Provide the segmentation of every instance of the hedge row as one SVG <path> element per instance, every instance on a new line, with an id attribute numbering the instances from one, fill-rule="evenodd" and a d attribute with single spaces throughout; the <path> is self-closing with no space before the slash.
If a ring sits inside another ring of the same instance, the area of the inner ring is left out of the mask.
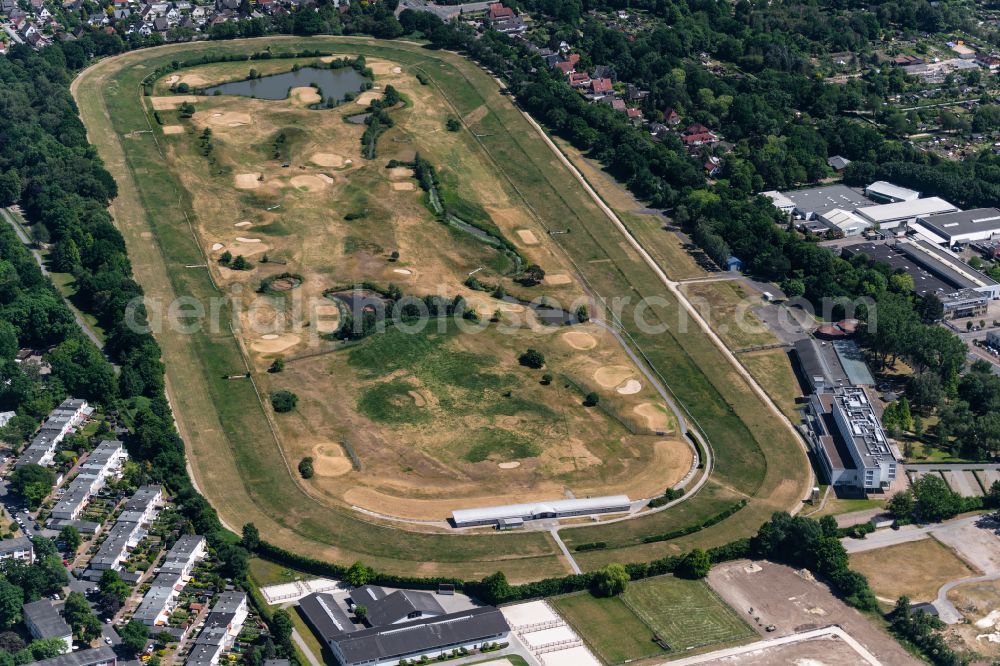
<path id="1" fill-rule="evenodd" d="M 642 543 L 652 543 L 670 540 L 695 533 L 718 523 L 734 514 L 746 506 L 748 500 L 742 499 L 716 515 L 710 517 L 703 522 L 658 535 L 647 536 L 642 539 Z"/>

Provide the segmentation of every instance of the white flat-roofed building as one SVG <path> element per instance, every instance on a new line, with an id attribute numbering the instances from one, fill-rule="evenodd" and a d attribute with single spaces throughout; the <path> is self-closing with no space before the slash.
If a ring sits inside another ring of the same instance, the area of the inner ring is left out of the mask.
<path id="1" fill-rule="evenodd" d="M 817 187 L 781 192 L 772 191 L 761 193 L 769 197 L 777 208 L 799 219 L 806 220 L 811 220 L 834 209 L 839 209 L 851 212 L 859 207 L 868 206 L 873 202 L 864 196 L 862 192 L 842 184 L 830 184 Z"/>
<path id="2" fill-rule="evenodd" d="M 811 395 L 807 415 L 807 439 L 829 484 L 840 487 L 849 487 L 862 492 L 879 491 L 897 478 L 899 453 L 886 437 L 875 410 L 865 389 L 857 386 L 845 386 L 817 391 Z"/>
<path id="3" fill-rule="evenodd" d="M 133 618 L 150 627 L 166 624 L 176 605 L 176 601 L 181 591 L 187 583 L 195 564 L 205 556 L 206 548 L 206 539 L 199 535 L 184 535 L 179 538 L 168 552 L 160 569 Z"/>
<path id="4" fill-rule="evenodd" d="M 625 513 L 631 510 L 631 502 L 626 495 L 591 498 L 555 500 L 554 501 L 519 504 L 452 511 L 452 519 L 455 527 L 467 527 L 492 525 L 497 526 L 506 519 L 520 519 L 524 521 L 543 519 L 553 519 L 611 513 Z"/>
<path id="5" fill-rule="evenodd" d="M 129 501 L 109 532 L 107 537 L 89 563 L 91 569 L 98 570 L 117 569 L 125 559 L 130 549 L 135 547 L 146 534 L 145 526 L 155 517 L 162 499 L 162 488 L 158 486 L 144 486 L 139 488 Z"/>
<path id="6" fill-rule="evenodd" d="M 853 213 L 837 208 L 817 216 L 820 221 L 832 230 L 841 232 L 845 237 L 856 236 L 872 226 L 869 222 L 863 220 Z"/>
<path id="7" fill-rule="evenodd" d="M 927 198 L 858 208 L 855 213 L 862 219 L 883 230 L 893 229 L 902 225 L 907 225 L 915 222 L 917 218 L 940 214 L 958 212 L 958 208 L 946 201 L 937 197 Z"/>
<path id="8" fill-rule="evenodd" d="M 893 203 L 914 200 L 920 198 L 920 192 L 903 187 L 884 181 L 876 181 L 865 188 L 865 195 L 876 201 L 884 203 Z"/>
<path id="9" fill-rule="evenodd" d="M 929 232 L 929 236 L 937 242 L 951 246 L 956 244 L 990 239 L 996 234 L 1000 233 L 1000 209 L 994 208 L 979 208 L 970 210 L 917 218 L 915 225 Z"/>

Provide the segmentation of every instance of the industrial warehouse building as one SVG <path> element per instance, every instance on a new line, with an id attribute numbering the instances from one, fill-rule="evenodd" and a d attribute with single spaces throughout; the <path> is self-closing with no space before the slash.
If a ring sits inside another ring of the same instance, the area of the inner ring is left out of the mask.
<path id="1" fill-rule="evenodd" d="M 946 250 L 923 240 L 902 240 L 892 243 L 861 243 L 841 248 L 845 259 L 863 253 L 872 260 L 888 264 L 892 268 L 910 275 L 914 282 L 914 293 L 920 296 L 932 293 L 940 298 L 944 306 L 944 318 L 951 319 L 985 315 L 989 301 L 1000 298 L 1000 283 L 986 275 L 973 269 Z"/>
<path id="2" fill-rule="evenodd" d="M 859 208 L 854 212 L 858 217 L 881 230 L 889 230 L 914 223 L 918 218 L 947 213 L 953 213 L 959 211 L 957 207 L 938 197 L 924 198 Z"/>
<path id="3" fill-rule="evenodd" d="M 776 207 L 795 218 L 806 220 L 811 220 L 836 209 L 852 212 L 859 207 L 870 206 L 873 202 L 860 191 L 841 184 L 833 184 L 799 190 L 782 192 L 774 191 L 762 192 L 763 195 L 769 197 Z"/>
<path id="4" fill-rule="evenodd" d="M 462 649 L 475 650 L 496 643 L 506 643 L 509 639 L 510 628 L 500 611 L 494 607 L 480 607 L 446 613 L 431 593 L 401 590 L 391 592 L 372 586 L 362 586 L 352 591 L 346 607 L 330 593 L 314 593 L 300 600 L 300 610 L 319 639 L 327 645 L 342 666 L 368 666 L 395 665 L 406 659 L 421 663 Z M 357 614 L 358 606 L 364 606 L 368 627 L 356 623 L 348 616 L 348 611 Z"/>
<path id="5" fill-rule="evenodd" d="M 850 340 L 836 340 L 832 342 L 824 342 L 809 337 L 796 342 L 793 347 L 802 378 L 810 392 L 854 385 L 861 386 L 873 386 L 875 381 L 864 360 L 863 355 L 856 343 Z"/>
<path id="6" fill-rule="evenodd" d="M 456 527 L 494 526 L 503 529 L 522 526 L 525 521 L 574 517 L 611 513 L 625 513 L 631 511 L 631 502 L 626 495 L 590 498 L 558 500 L 546 502 L 530 503 L 452 511 L 452 523 Z"/>
<path id="7" fill-rule="evenodd" d="M 865 188 L 865 195 L 875 201 L 882 203 L 893 203 L 916 200 L 921 196 L 919 192 L 884 181 L 876 181 Z"/>
<path id="8" fill-rule="evenodd" d="M 960 244 L 991 239 L 994 234 L 1000 233 L 1000 209 L 994 208 L 981 208 L 970 210 L 918 218 L 914 227 L 923 235 L 928 237 L 935 242 L 951 247 Z"/>
<path id="9" fill-rule="evenodd" d="M 868 393 L 863 387 L 848 386 L 821 390 L 812 394 L 806 414 L 806 421 L 803 427 L 808 441 L 827 483 L 839 489 L 848 489 L 863 493 L 880 490 L 897 478 L 899 453 L 886 437 Z"/>

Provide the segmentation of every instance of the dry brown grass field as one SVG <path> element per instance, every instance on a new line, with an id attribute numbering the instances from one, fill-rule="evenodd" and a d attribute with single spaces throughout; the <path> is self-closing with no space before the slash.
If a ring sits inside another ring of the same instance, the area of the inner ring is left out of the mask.
<path id="1" fill-rule="evenodd" d="M 867 576 L 876 595 L 893 603 L 899 596 L 906 595 L 915 603 L 933 601 L 942 585 L 950 581 L 980 574 L 949 548 L 932 537 L 920 540 L 854 554 L 850 558 L 851 568 Z"/>
<path id="2" fill-rule="evenodd" d="M 545 532 L 457 533 L 427 522 L 403 524 L 375 514 L 439 520 L 451 509 L 507 499 L 626 492 L 631 496 L 662 491 L 685 472 L 692 457 L 651 387 L 608 331 L 596 323 L 570 328 L 548 328 L 486 294 L 462 286 L 470 272 L 522 299 L 544 294 L 565 304 L 579 298 L 663 295 L 661 284 L 486 73 L 456 54 L 429 51 L 414 43 L 328 37 L 312 39 L 274 38 L 166 46 L 103 60 L 78 77 L 73 90 L 91 139 L 119 183 L 120 195 L 111 207 L 150 305 L 189 295 L 206 301 L 226 294 L 221 320 L 235 323 L 186 335 L 158 333 L 167 369 L 168 393 L 187 449 L 193 478 L 229 527 L 253 521 L 273 544 L 313 557 L 342 563 L 358 559 L 391 573 L 473 578 L 502 569 L 514 582 L 563 574 L 570 570 Z M 658 557 L 698 545 L 708 547 L 750 534 L 775 510 L 795 508 L 809 484 L 807 460 L 796 442 L 701 331 L 673 332 L 677 303 L 670 298 L 645 313 L 647 321 L 668 323 L 666 333 L 648 334 L 623 317 L 625 333 L 703 430 L 714 451 L 713 477 L 704 489 L 670 510 L 622 522 L 580 526 L 562 533 L 569 545 L 606 539 L 609 549 L 576 556 L 583 568 Z M 194 96 L 195 116 L 180 118 L 181 95 L 170 94 L 171 75 L 195 87 L 247 77 L 249 61 L 192 67 L 162 76 L 145 99 L 140 84 L 151 71 L 178 58 L 255 53 L 267 46 L 279 57 L 254 63 L 260 75 L 286 71 L 295 60 L 280 57 L 292 49 L 317 48 L 342 56 L 365 55 L 376 76 L 369 98 L 391 84 L 402 92 L 407 105 L 391 112 L 397 125 L 379 138 L 377 159 L 360 160 L 360 127 L 342 119 L 365 108 L 354 101 L 330 110 L 308 109 L 316 94 L 299 88 L 286 100 Z M 397 285 L 405 294 L 461 294 L 483 316 L 501 309 L 500 320 L 481 334 L 432 327 L 417 335 L 377 334 L 345 348 L 319 336 L 337 326 L 341 312 L 325 292 L 361 280 Z M 409 172 L 385 168 L 389 159 L 408 160 L 418 151 L 436 166 L 452 205 L 492 223 L 528 261 L 543 265 L 548 277 L 541 286 L 526 289 L 512 282 L 509 261 L 494 249 L 434 219 Z M 682 277 L 701 273 L 681 246 L 648 215 L 624 214 L 629 225 L 643 219 L 654 256 L 669 261 Z M 645 545 L 640 537 L 696 523 L 746 497 L 748 506 L 716 526 L 681 539 Z M 272 414 L 266 394 L 282 387 L 299 393 L 298 407 L 288 414 Z M 265 280 L 285 271 L 300 276 L 258 306 L 256 291 Z M 529 346 L 545 353 L 545 370 L 527 370 L 514 359 Z M 249 271 L 232 271 L 217 262 L 226 250 L 249 260 Z M 303 481 L 294 468 L 307 455 L 315 458 L 316 476 Z M 600 394 L 599 408 L 584 408 L 581 399 L 588 390 Z M 445 131 L 449 115 L 463 120 L 461 132 Z M 283 373 L 265 372 L 276 358 L 286 359 Z M 431 78 L 426 87 L 414 80 L 418 66 Z M 433 486 L 445 482 L 454 498 Z M 356 451 L 360 470 L 346 458 Z"/>
<path id="3" fill-rule="evenodd" d="M 402 67 L 384 60 L 368 59 L 376 78 L 371 91 L 334 109 L 311 110 L 313 88 L 293 89 L 285 101 L 229 96 L 198 96 L 193 118 L 180 118 L 168 85 L 177 82 L 204 87 L 239 78 L 246 64 L 218 63 L 182 70 L 160 79 L 151 99 L 166 127 L 182 127 L 163 136 L 170 167 L 190 194 L 198 233 L 216 283 L 232 294 L 239 287 L 240 337 L 251 358 L 256 381 L 268 392 L 286 388 L 300 397 L 295 412 L 274 417 L 281 448 L 292 463 L 312 456 L 317 473 L 307 484 L 321 497 L 388 516 L 441 521 L 457 508 L 530 500 L 623 493 L 635 498 L 656 496 L 685 475 L 693 461 L 690 446 L 676 438 L 672 415 L 611 334 L 592 324 L 567 328 L 542 324 L 529 308 L 462 285 L 468 274 L 526 299 L 545 297 L 561 303 L 589 303 L 563 257 L 495 180 L 491 166 L 469 145 L 467 133 L 446 132 L 446 102 Z M 335 328 L 340 318 L 336 303 L 323 293 L 363 282 L 399 287 L 408 296 L 461 294 L 482 317 L 481 324 L 461 327 L 440 320 L 413 334 L 387 329 L 344 351 L 318 335 Z M 389 160 L 412 161 L 417 153 L 442 168 L 441 180 L 487 214 L 527 259 L 547 269 L 543 286 L 524 288 L 511 279 L 510 259 L 466 232 L 446 227 L 432 215 L 409 167 L 385 167 Z M 396 125 L 380 139 L 378 158 L 366 161 L 361 153 L 362 125 L 347 122 L 390 84 L 408 99 L 407 108 L 391 112 Z M 258 294 L 261 281 L 289 272 L 298 276 L 289 292 Z M 545 354 L 546 368 L 530 371 L 518 365 L 518 355 L 530 347 Z M 224 252 L 250 260 L 251 270 L 233 270 L 218 262 Z M 583 407 L 583 395 L 593 389 L 602 397 L 601 409 Z M 296 61 L 271 62 L 260 73 L 288 71 Z M 279 375 L 266 370 L 278 358 L 289 362 Z M 549 384 L 539 380 L 545 372 L 556 376 Z M 359 210 L 365 215 L 349 221 L 344 217 Z M 211 160 L 204 153 L 206 139 L 211 142 Z M 361 463 L 352 465 L 347 447 Z M 486 323 L 499 310 L 499 322 Z"/>

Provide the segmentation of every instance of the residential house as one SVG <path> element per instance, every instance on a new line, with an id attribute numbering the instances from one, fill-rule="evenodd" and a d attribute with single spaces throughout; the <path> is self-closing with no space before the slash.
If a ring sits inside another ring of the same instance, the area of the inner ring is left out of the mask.
<path id="1" fill-rule="evenodd" d="M 590 84 L 590 93 L 596 99 L 613 94 L 613 85 L 610 79 L 597 78 L 599 79 L 591 79 Z"/>
<path id="2" fill-rule="evenodd" d="M 682 120 L 680 114 L 678 114 L 676 110 L 672 108 L 668 108 L 664 113 L 664 122 L 668 125 L 675 126 L 680 124 Z"/>
<path id="3" fill-rule="evenodd" d="M 44 599 L 25 604 L 22 606 L 23 622 L 33 637 L 40 640 L 58 638 L 65 642 L 67 651 L 72 650 L 72 630 L 49 599 Z"/>
<path id="4" fill-rule="evenodd" d="M 31 565 L 34 561 L 33 545 L 31 540 L 25 537 L 19 537 L 0 540 L 0 561 L 10 559 L 23 561 Z"/>
<path id="5" fill-rule="evenodd" d="M 586 72 L 574 72 L 569 75 L 568 80 L 571 86 L 578 88 L 584 88 L 590 86 L 591 76 Z"/>
<path id="6" fill-rule="evenodd" d="M 594 78 L 606 78 L 613 81 L 617 80 L 616 70 L 612 66 L 604 65 L 598 65 L 594 67 L 593 74 Z"/>

